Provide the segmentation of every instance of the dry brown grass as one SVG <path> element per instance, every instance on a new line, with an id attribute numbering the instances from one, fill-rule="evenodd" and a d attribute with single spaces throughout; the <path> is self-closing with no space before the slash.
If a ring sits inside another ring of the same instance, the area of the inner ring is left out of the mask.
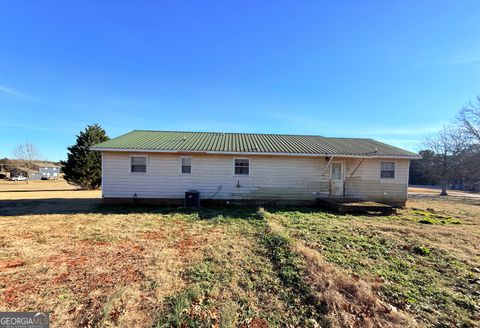
<path id="1" fill-rule="evenodd" d="M 400 245 L 426 245 L 432 249 L 444 250 L 471 267 L 480 267 L 480 207 L 446 200 L 428 199 L 415 199 L 408 202 L 408 206 L 393 217 L 369 217 L 337 216 L 319 211 L 292 212 L 280 210 L 279 219 L 269 220 L 271 234 L 283 234 L 286 230 L 291 237 L 291 250 L 303 263 L 294 273 L 308 284 L 308 297 L 284 282 L 263 241 L 266 229 L 264 220 L 251 220 L 248 210 L 221 209 L 196 212 L 167 211 L 155 208 L 101 207 L 100 191 L 0 191 L 0 310 L 7 311 L 41 310 L 51 312 L 52 327 L 151 327 L 159 323 L 176 326 L 221 326 L 264 327 L 309 323 L 309 297 L 328 307 L 327 319 L 333 325 L 362 327 L 424 325 L 419 319 L 412 321 L 410 308 L 394 310 L 378 292 L 385 281 L 345 269 L 331 258 L 325 258 L 338 253 L 322 247 L 339 246 L 333 242 L 322 245 L 318 241 L 319 236 L 328 234 L 333 238 L 370 235 Z M 458 221 L 462 224 L 420 224 L 416 216 L 424 212 L 447 218 L 448 222 Z M 355 242 L 361 243 L 364 239 L 350 239 L 352 248 L 341 250 L 349 257 L 364 249 L 355 249 Z M 377 264 L 387 260 L 362 258 L 359 264 Z M 260 216 L 277 215 L 273 212 L 260 211 Z"/>
<path id="2" fill-rule="evenodd" d="M 90 205 L 77 205 L 76 212 L 71 214 L 63 214 L 62 201 L 57 199 L 57 204 L 40 203 L 39 206 L 54 206 L 52 214 L 13 215 L 13 210 L 2 209 L 4 216 L 0 216 L 0 309 L 11 311 L 40 310 L 51 312 L 53 326 L 62 327 L 119 326 L 125 327 L 140 326 L 152 326 L 155 322 L 165 298 L 179 291 L 186 284 L 180 275 L 185 267 L 202 259 L 203 249 L 209 245 L 215 245 L 216 241 L 225 235 L 220 228 L 200 224 L 186 224 L 182 217 L 143 213 L 90 213 Z"/>
<path id="3" fill-rule="evenodd" d="M 39 215 L 69 213 L 88 213 L 96 209 L 101 203 L 101 190 L 87 190 L 61 189 L 70 187 L 62 180 L 60 181 L 32 181 L 27 185 L 22 182 L 11 187 L 7 191 L 7 188 L 2 189 L 3 185 L 0 185 L 0 216 Z M 33 189 L 24 189 L 25 185 L 30 187 Z M 44 188 L 53 188 L 53 190 L 44 190 Z"/>
<path id="4" fill-rule="evenodd" d="M 10 191 L 12 192 L 27 191 L 63 191 L 74 190 L 78 189 L 74 186 L 70 185 L 63 179 L 59 179 L 57 180 L 31 180 L 27 182 L 25 181 L 16 181 L 0 180 L 0 192 Z"/>
<path id="5" fill-rule="evenodd" d="M 431 187 L 422 187 L 418 186 L 416 187 L 409 187 L 408 192 L 410 196 L 420 196 L 433 198 L 431 196 L 438 197 L 442 189 Z M 448 197 L 442 197 L 448 199 L 457 199 L 461 198 L 466 199 L 480 200 L 480 194 L 472 192 L 457 190 L 447 190 Z"/>
<path id="6" fill-rule="evenodd" d="M 256 239 L 257 225 L 245 223 L 236 216 L 218 223 L 199 218 L 197 213 L 170 211 L 154 208 L 101 206 L 98 191 L 39 191 L 35 192 L 0 192 L 0 305 L 0 310 L 17 311 L 47 311 L 51 313 L 52 327 L 151 327 L 174 314 L 175 308 L 171 308 L 172 301 L 191 288 L 200 288 L 203 292 L 188 304 L 182 315 L 188 315 L 188 320 L 206 321 L 209 317 L 213 323 L 225 326 L 238 325 L 263 327 L 268 322 L 261 318 L 282 313 L 284 305 L 272 290 L 280 290 L 268 260 L 260 255 Z M 218 215 L 207 213 L 209 218 Z M 247 300 L 246 304 L 238 305 Z"/>

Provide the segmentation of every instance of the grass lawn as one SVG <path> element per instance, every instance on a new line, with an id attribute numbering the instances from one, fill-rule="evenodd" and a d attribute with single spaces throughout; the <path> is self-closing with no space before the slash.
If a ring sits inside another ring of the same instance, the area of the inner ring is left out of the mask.
<path id="1" fill-rule="evenodd" d="M 410 200 L 407 207 L 392 217 L 336 215 L 316 209 L 296 208 L 246 208 L 187 210 L 150 207 L 114 207 L 101 205 L 98 192 L 68 191 L 0 192 L 0 311 L 47 311 L 51 313 L 52 327 L 262 327 L 290 326 L 294 327 L 457 326 L 472 327 L 480 325 L 480 206 L 430 198 Z"/>

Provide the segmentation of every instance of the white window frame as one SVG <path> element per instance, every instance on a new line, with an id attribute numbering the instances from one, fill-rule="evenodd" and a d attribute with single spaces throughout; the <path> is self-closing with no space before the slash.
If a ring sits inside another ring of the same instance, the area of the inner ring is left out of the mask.
<path id="1" fill-rule="evenodd" d="M 193 157 L 191 156 L 181 156 L 180 159 L 180 166 L 179 171 L 180 175 L 192 175 L 193 173 Z M 182 172 L 183 164 L 183 159 L 190 159 L 190 173 L 184 173 Z"/>
<path id="2" fill-rule="evenodd" d="M 397 167 L 397 162 L 393 160 L 383 160 L 379 162 L 379 176 L 381 180 L 392 180 L 396 179 L 396 175 L 397 175 L 396 171 Z M 395 176 L 391 177 L 382 177 L 382 163 L 392 163 L 394 164 L 393 175 Z"/>
<path id="3" fill-rule="evenodd" d="M 232 162 L 233 166 L 233 176 L 241 177 L 242 176 L 247 177 L 245 176 L 250 176 L 252 173 L 252 169 L 251 160 L 250 158 L 240 157 L 235 157 Z M 235 171 L 235 161 L 238 160 L 248 160 L 248 165 L 249 171 L 248 169 L 248 174 L 236 174 Z"/>
<path id="4" fill-rule="evenodd" d="M 148 174 L 149 170 L 149 159 L 148 155 L 130 155 L 129 158 L 129 170 L 130 174 L 135 175 L 144 175 Z M 146 158 L 146 172 L 132 172 L 132 158 L 134 157 L 141 157 Z"/>

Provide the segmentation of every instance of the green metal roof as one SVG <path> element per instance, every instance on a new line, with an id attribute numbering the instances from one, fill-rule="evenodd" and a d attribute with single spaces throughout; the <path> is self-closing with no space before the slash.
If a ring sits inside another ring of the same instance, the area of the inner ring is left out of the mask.
<path id="1" fill-rule="evenodd" d="M 196 152 L 219 153 L 258 154 L 337 156 L 358 157 L 387 157 L 418 158 L 417 154 L 370 139 L 360 138 L 334 138 L 318 136 L 304 135 L 232 133 L 202 132 L 149 131 L 145 130 L 135 130 L 128 133 L 91 147 L 92 150 L 109 151 L 133 151 L 156 152 Z"/>

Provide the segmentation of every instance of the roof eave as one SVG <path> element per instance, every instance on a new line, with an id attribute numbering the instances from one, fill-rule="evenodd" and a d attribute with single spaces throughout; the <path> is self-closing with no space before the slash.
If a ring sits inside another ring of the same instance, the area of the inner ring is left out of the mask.
<path id="1" fill-rule="evenodd" d="M 420 159 L 423 158 L 419 155 L 414 154 L 410 155 L 389 155 L 383 154 L 373 155 L 359 155 L 337 154 L 317 154 L 295 153 L 287 153 L 265 152 L 244 152 L 222 151 L 177 150 L 166 150 L 144 149 L 115 148 L 91 147 L 90 150 L 106 152 L 130 152 L 153 153 L 180 153 L 178 154 L 187 153 L 207 154 L 228 155 L 252 155 L 275 156 L 285 156 L 308 157 L 332 157 L 355 158 L 369 158 L 374 159 L 378 158 L 401 159 Z"/>

